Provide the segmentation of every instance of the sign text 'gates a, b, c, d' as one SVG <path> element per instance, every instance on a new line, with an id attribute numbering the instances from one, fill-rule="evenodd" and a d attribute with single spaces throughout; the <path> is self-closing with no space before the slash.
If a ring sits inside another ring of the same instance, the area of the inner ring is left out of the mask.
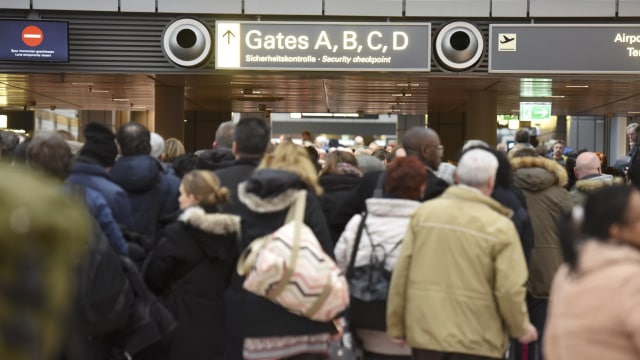
<path id="1" fill-rule="evenodd" d="M 399 24 L 375 23 L 310 23 L 270 22 L 221 22 L 216 22 L 216 69 L 291 70 L 328 70 L 345 71 L 349 70 L 372 71 L 430 71 L 430 23 L 405 23 Z"/>

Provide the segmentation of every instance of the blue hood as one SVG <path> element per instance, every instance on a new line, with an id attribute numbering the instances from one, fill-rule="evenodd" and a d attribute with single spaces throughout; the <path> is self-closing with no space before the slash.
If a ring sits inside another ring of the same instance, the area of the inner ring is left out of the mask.
<path id="1" fill-rule="evenodd" d="M 126 191 L 132 193 L 136 193 L 149 191 L 157 184 L 160 179 L 160 175 L 163 170 L 159 161 L 148 155 L 136 155 L 134 156 L 125 156 L 118 159 L 110 171 L 111 178 Z"/>

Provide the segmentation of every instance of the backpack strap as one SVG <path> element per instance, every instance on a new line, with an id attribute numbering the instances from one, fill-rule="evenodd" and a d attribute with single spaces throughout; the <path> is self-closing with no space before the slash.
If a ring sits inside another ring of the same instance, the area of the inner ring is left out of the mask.
<path id="1" fill-rule="evenodd" d="M 286 220 L 284 224 L 288 223 L 291 215 L 293 212 L 294 231 L 293 242 L 288 266 L 286 271 L 279 283 L 276 286 L 267 296 L 269 300 L 274 301 L 277 296 L 283 291 L 293 275 L 298 259 L 300 247 L 300 240 L 301 230 L 304 218 L 306 205 L 306 197 L 307 193 L 306 190 L 299 190 L 296 194 L 296 198 L 293 204 L 288 211 Z"/>
<path id="2" fill-rule="evenodd" d="M 348 278 L 353 272 L 354 267 L 357 254 L 363 229 L 366 225 L 365 222 L 368 214 L 365 210 L 362 215 L 362 218 L 357 231 L 354 243 L 351 254 L 350 261 L 348 266 L 346 274 Z"/>

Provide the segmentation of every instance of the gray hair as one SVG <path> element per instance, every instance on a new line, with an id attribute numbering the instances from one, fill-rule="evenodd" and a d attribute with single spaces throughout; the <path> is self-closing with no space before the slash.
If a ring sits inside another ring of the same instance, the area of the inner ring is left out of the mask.
<path id="1" fill-rule="evenodd" d="M 158 160 L 164 151 L 164 140 L 162 136 L 155 132 L 151 132 L 150 135 L 150 144 L 151 148 L 150 155 Z"/>
<path id="2" fill-rule="evenodd" d="M 498 166 L 498 160 L 493 154 L 486 150 L 480 149 L 472 149 L 463 154 L 458 164 L 457 169 L 458 182 L 461 184 L 473 187 L 481 187 L 489 183 L 492 178 L 495 178 Z"/>
<path id="3" fill-rule="evenodd" d="M 231 120 L 227 121 L 221 123 L 216 131 L 215 136 L 215 142 L 218 149 L 226 149 L 231 150 L 234 139 L 235 123 Z"/>
<path id="4" fill-rule="evenodd" d="M 638 123 L 632 123 L 628 124 L 626 128 L 627 130 L 627 132 L 631 130 L 634 130 L 635 131 L 638 126 Z"/>
<path id="5" fill-rule="evenodd" d="M 466 151 L 467 150 L 472 147 L 479 147 L 490 148 L 490 146 L 485 141 L 477 139 L 470 139 L 465 142 L 465 143 L 462 148 L 462 152 Z"/>

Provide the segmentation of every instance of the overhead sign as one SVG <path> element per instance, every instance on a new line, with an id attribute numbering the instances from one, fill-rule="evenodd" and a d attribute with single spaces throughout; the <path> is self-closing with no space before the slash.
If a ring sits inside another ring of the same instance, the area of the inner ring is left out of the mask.
<path id="1" fill-rule="evenodd" d="M 640 70 L 640 25 L 606 24 L 516 24 L 512 25 L 500 24 L 491 24 L 490 28 L 489 41 L 490 45 L 489 64 L 489 72 L 498 73 L 608 73 L 615 74 L 632 73 L 637 74 Z"/>
<path id="2" fill-rule="evenodd" d="M 48 21 L 8 20 L 0 20 L 0 60 L 19 61 L 29 62 L 33 61 L 56 62 L 69 62 L 68 43 L 68 22 Z"/>
<path id="3" fill-rule="evenodd" d="M 543 121 L 550 120 L 551 116 L 551 108 L 552 104 L 549 102 L 521 102 L 520 105 L 519 119 L 522 121 Z"/>
<path id="4" fill-rule="evenodd" d="M 235 22 L 220 21 L 216 23 L 216 69 L 284 70 L 379 71 L 430 71 L 430 23 L 327 23 L 259 22 L 239 21 Z"/>

